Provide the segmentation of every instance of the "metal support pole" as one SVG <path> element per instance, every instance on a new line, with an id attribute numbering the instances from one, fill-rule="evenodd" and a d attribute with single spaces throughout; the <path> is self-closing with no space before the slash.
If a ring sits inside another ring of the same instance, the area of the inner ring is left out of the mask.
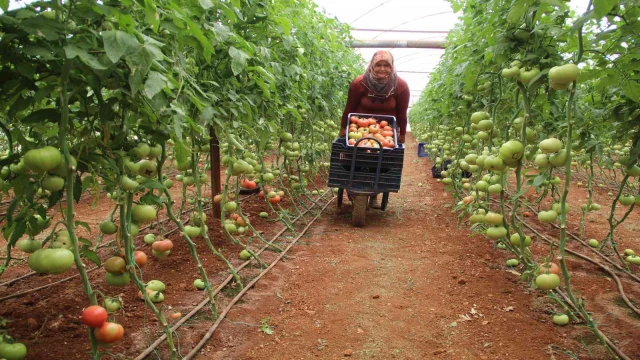
<path id="1" fill-rule="evenodd" d="M 221 216 L 221 209 L 219 204 L 215 204 L 214 199 L 215 195 L 220 194 L 222 191 L 221 187 L 220 170 L 220 153 L 219 142 L 215 133 L 213 126 L 210 126 L 210 152 L 211 172 L 211 176 L 212 206 L 213 210 L 214 218 L 219 219 Z"/>
<path id="2" fill-rule="evenodd" d="M 422 48 L 445 49 L 445 41 L 439 40 L 356 40 L 351 43 L 351 48 Z"/>

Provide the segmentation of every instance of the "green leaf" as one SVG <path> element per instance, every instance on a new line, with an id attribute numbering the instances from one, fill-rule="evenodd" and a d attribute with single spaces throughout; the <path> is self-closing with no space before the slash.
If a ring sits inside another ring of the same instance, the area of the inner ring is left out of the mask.
<path id="1" fill-rule="evenodd" d="M 9 3 L 9 0 L 0 0 L 0 7 L 5 13 L 8 9 Z"/>
<path id="2" fill-rule="evenodd" d="M 75 221 L 75 225 L 76 227 L 80 226 L 84 228 L 90 233 L 91 233 L 91 229 L 88 223 L 81 221 L 77 220 Z"/>
<path id="3" fill-rule="evenodd" d="M 144 0 L 145 8 L 145 13 L 147 22 L 150 24 L 154 32 L 157 32 L 159 27 L 160 23 L 159 15 L 157 11 L 157 8 L 154 1 L 152 0 Z"/>
<path id="4" fill-rule="evenodd" d="M 633 101 L 637 103 L 640 103 L 640 83 L 637 83 L 639 82 L 632 80 L 626 81 L 623 87 L 623 90 L 626 96 Z"/>
<path id="5" fill-rule="evenodd" d="M 162 183 L 157 180 L 153 179 L 146 179 L 141 186 L 142 188 L 155 189 L 164 189 L 166 188 Z"/>
<path id="6" fill-rule="evenodd" d="M 229 54 L 232 58 L 231 67 L 234 75 L 238 75 L 238 74 L 242 73 L 246 66 L 247 60 L 250 57 L 247 53 L 232 46 L 229 49 Z"/>
<path id="7" fill-rule="evenodd" d="M 11 235 L 9 239 L 9 244 L 13 246 L 16 242 L 25 232 L 27 227 L 27 223 L 24 221 L 19 221 L 16 226 Z"/>
<path id="8" fill-rule="evenodd" d="M 140 198 L 140 202 L 144 204 L 160 206 L 167 201 L 165 197 L 160 197 L 155 195 L 151 192 L 149 192 Z"/>
<path id="9" fill-rule="evenodd" d="M 103 33 L 104 48 L 108 57 L 114 64 L 118 62 L 123 55 L 129 50 L 137 48 L 140 44 L 135 36 L 119 30 L 115 30 L 113 31 L 107 31 Z"/>
<path id="10" fill-rule="evenodd" d="M 147 80 L 144 86 L 145 95 L 151 99 L 165 87 L 167 82 L 165 77 L 161 74 L 159 72 L 151 71 Z"/>
<path id="11" fill-rule="evenodd" d="M 538 187 L 543 184 L 543 183 L 546 179 L 546 176 L 541 174 L 542 175 L 537 175 L 534 179 L 532 184 L 534 187 Z"/>
<path id="12" fill-rule="evenodd" d="M 67 44 L 69 45 L 64 46 L 65 53 L 68 59 L 72 59 L 78 57 L 86 65 L 94 69 L 99 70 L 105 70 L 108 68 L 103 65 L 92 55 L 83 49 L 76 46 L 72 44 Z"/>
<path id="13" fill-rule="evenodd" d="M 599 19 L 607 15 L 613 8 L 613 7 L 617 5 L 619 1 L 617 0 L 593 0 L 594 10 L 594 15 L 596 19 Z"/>
<path id="14" fill-rule="evenodd" d="M 81 237 L 79 237 L 78 240 L 79 243 L 85 244 L 89 246 L 92 246 L 93 245 L 91 241 L 85 238 Z"/>
<path id="15" fill-rule="evenodd" d="M 79 203 L 82 193 L 82 185 L 81 187 L 82 180 L 79 174 L 76 174 L 75 183 L 74 182 L 73 193 L 73 198 L 76 203 Z"/>
<path id="16" fill-rule="evenodd" d="M 52 108 L 47 108 L 41 109 L 35 111 L 31 113 L 21 120 L 23 124 L 38 124 L 43 123 L 48 121 L 52 122 L 57 123 L 60 119 L 61 114 L 59 113 L 58 109 Z"/>
<path id="17" fill-rule="evenodd" d="M 86 246 L 83 246 L 80 251 L 81 256 L 84 257 L 92 262 L 97 266 L 99 267 L 101 266 L 101 262 L 99 256 L 93 251 Z"/>
<path id="18" fill-rule="evenodd" d="M 213 3 L 209 0 L 199 0 L 200 5 L 206 10 L 207 10 L 212 7 L 213 7 Z"/>

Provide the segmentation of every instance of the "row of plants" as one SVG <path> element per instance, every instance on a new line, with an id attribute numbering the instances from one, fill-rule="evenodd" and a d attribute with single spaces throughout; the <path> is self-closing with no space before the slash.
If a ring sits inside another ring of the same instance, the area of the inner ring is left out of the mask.
<path id="1" fill-rule="evenodd" d="M 637 59 L 640 55 L 640 43 L 635 35 L 640 27 L 640 2 L 631 0 L 611 1 L 590 1 L 584 14 L 576 14 L 564 0 L 514 0 L 466 1 L 451 0 L 453 10 L 462 12 L 459 25 L 448 35 L 446 51 L 430 78 L 430 82 L 409 114 L 412 129 L 442 171 L 442 182 L 454 194 L 455 208 L 462 220 L 467 214 L 470 227 L 496 241 L 498 246 L 514 253 L 507 265 L 522 266 L 522 279 L 558 300 L 564 313 L 553 316 L 554 323 L 565 324 L 580 317 L 597 336 L 613 357 L 625 357 L 599 330 L 596 321 L 572 286 L 566 262 L 568 212 L 580 212 L 580 234 L 584 239 L 587 214 L 609 209 L 607 236 L 599 241 L 593 238 L 589 245 L 606 252 L 624 272 L 632 275 L 640 261 L 632 249 L 619 249 L 614 229 L 626 220 L 640 200 L 636 178 L 640 175 L 640 169 L 637 165 L 640 152 L 640 75 Z M 561 241 L 542 257 L 529 250 L 531 239 L 519 214 L 532 215 L 522 204 L 533 190 L 540 223 L 559 224 Z M 578 173 L 586 179 L 587 201 L 578 209 L 571 209 L 567 201 L 572 184 L 572 176 Z M 594 202 L 594 191 L 605 184 L 616 186 L 609 194 L 613 200 L 609 205 Z M 554 294 L 553 289 L 564 291 L 566 301 Z M 624 216 L 617 210 L 624 207 Z"/>
<path id="2" fill-rule="evenodd" d="M 0 266 L 0 276 L 12 263 L 12 253 L 18 250 L 29 254 L 29 268 L 40 274 L 58 274 L 73 270 L 79 272 L 88 301 L 81 318 L 88 327 L 93 359 L 100 359 L 102 346 L 122 339 L 124 330 L 110 315 L 120 306 L 109 294 L 95 292 L 84 266 L 88 261 L 105 268 L 105 282 L 115 287 L 133 284 L 166 332 L 169 358 L 174 359 L 178 354 L 162 306 L 164 286 L 161 280 L 145 281 L 140 270 L 147 262 L 170 257 L 173 241 L 147 233 L 143 240 L 151 245 L 153 260 L 134 246 L 132 239 L 143 225 L 155 221 L 162 212 L 178 227 L 200 276 L 193 287 L 204 290 L 210 299 L 210 313 L 218 317 L 209 277 L 194 244 L 204 242 L 242 286 L 242 280 L 231 263 L 213 244 L 207 225 L 205 186 L 212 181 L 207 172 L 217 160 L 224 168 L 223 191 L 211 200 L 221 208 L 220 222 L 227 240 L 244 247 L 239 257 L 250 260 L 254 255 L 248 240 L 265 241 L 242 212 L 238 190 L 261 187 L 260 196 L 281 223 L 293 230 L 292 218 L 302 213 L 310 196 L 324 192 L 313 185 L 316 178 L 325 176 L 331 142 L 338 133 L 337 119 L 344 104 L 344 92 L 362 60 L 349 47 L 348 27 L 319 13 L 311 1 L 204 0 L 86 1 L 36 1 L 10 12 L 6 2 L 0 2 L 0 80 L 0 130 L 0 191 L 9 208 L 0 220 L 6 244 L 5 261 Z M 76 235 L 80 227 L 92 230 L 73 207 L 87 191 L 95 200 L 105 191 L 113 202 L 112 212 L 100 225 L 100 234 L 86 238 Z M 0 359 L 24 359 L 28 348 L 5 332 L 0 337 Z M 102 260 L 95 251 L 104 235 L 115 236 L 118 252 L 112 257 Z M 186 202 L 195 207 L 187 223 L 179 219 Z M 177 182 L 183 188 L 179 208 L 170 190 Z M 221 159 L 210 158 L 216 146 L 221 150 Z M 169 167 L 178 171 L 175 177 L 169 175 Z M 280 205 L 281 199 L 288 199 L 286 208 Z M 50 220 L 57 211 L 59 220 Z"/>

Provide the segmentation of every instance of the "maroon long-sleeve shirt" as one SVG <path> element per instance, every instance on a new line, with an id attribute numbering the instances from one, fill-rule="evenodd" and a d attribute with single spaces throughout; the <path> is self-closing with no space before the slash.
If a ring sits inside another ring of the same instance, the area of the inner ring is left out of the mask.
<path id="1" fill-rule="evenodd" d="M 342 116 L 341 124 L 341 128 L 346 128 L 348 124 L 348 113 L 360 113 L 382 115 L 395 116 L 400 135 L 406 134 L 407 120 L 407 112 L 410 96 L 410 92 L 407 83 L 399 77 L 397 80 L 397 86 L 393 94 L 383 102 L 373 99 L 369 95 L 369 91 L 363 83 L 364 75 L 360 75 L 350 84 L 346 106 Z"/>

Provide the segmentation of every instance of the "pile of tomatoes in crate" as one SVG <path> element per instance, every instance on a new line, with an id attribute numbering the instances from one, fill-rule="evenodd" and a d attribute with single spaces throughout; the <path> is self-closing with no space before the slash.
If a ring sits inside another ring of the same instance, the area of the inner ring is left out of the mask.
<path id="1" fill-rule="evenodd" d="M 394 134 L 394 130 L 387 121 L 383 120 L 379 121 L 373 118 L 363 118 L 356 116 L 351 116 L 348 134 L 348 145 L 354 145 L 360 138 L 369 138 L 372 140 L 362 141 L 357 145 L 360 147 L 366 147 L 379 148 L 381 143 L 384 148 L 395 148 Z M 373 139 L 379 140 L 380 144 L 374 140 Z"/>

